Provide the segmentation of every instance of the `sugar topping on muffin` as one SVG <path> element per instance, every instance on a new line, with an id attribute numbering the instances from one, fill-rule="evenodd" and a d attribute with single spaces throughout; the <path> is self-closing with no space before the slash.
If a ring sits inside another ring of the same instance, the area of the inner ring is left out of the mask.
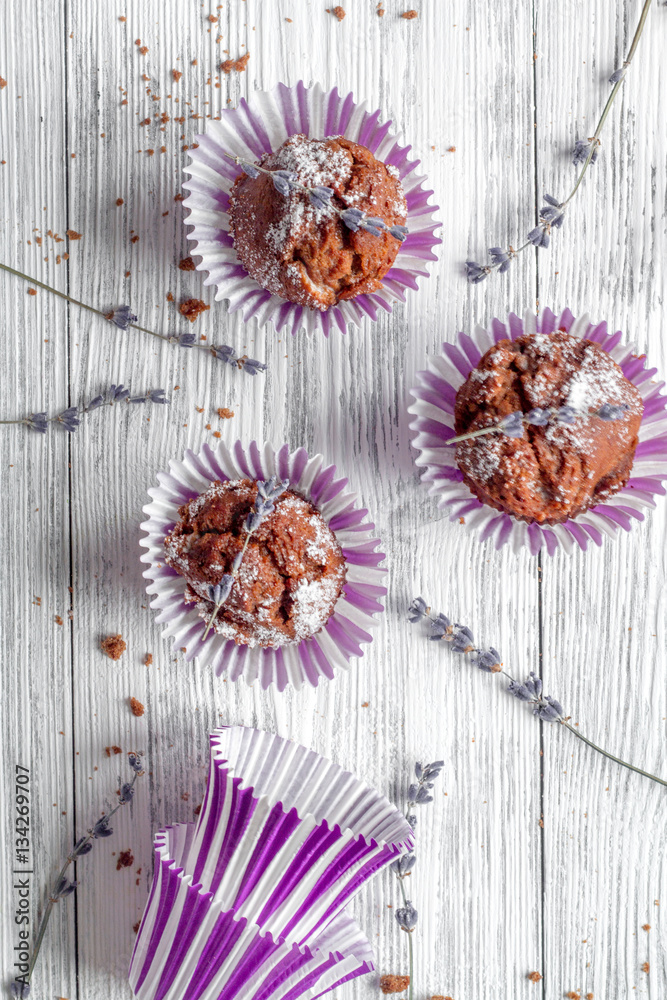
<path id="1" fill-rule="evenodd" d="M 213 628 L 224 637 L 249 646 L 275 647 L 300 641 L 313 635 L 327 622 L 341 593 L 345 579 L 345 559 L 335 536 L 313 504 L 292 490 L 287 490 L 275 502 L 275 508 L 251 535 L 229 596 L 213 620 Z M 165 561 L 186 580 L 185 600 L 194 603 L 200 615 L 208 621 L 216 608 L 210 598 L 210 588 L 231 572 L 234 559 L 242 549 L 247 535 L 245 523 L 257 497 L 257 483 L 246 479 L 213 484 L 208 490 L 181 507 L 179 521 L 165 539 Z"/>
<path id="2" fill-rule="evenodd" d="M 512 341 L 504 339 L 488 350 L 457 393 L 455 409 L 455 432 L 459 435 L 494 425 L 514 412 L 528 413 L 534 409 L 549 409 L 555 416 L 544 426 L 525 424 L 521 438 L 494 433 L 457 443 L 456 461 L 470 490 L 483 502 L 523 520 L 551 524 L 573 517 L 618 492 L 629 480 L 643 409 L 642 397 L 610 355 L 597 344 L 559 331 L 553 334 L 529 334 Z M 596 412 L 606 404 L 623 408 L 617 420 L 603 420 Z M 558 419 L 557 411 L 564 406 L 570 411 L 571 422 Z"/>
<path id="3" fill-rule="evenodd" d="M 359 229 L 355 231 L 346 226 L 329 204 L 315 205 L 304 191 L 292 188 L 287 195 L 277 192 L 271 177 L 264 172 L 253 178 L 244 173 L 237 178 L 230 196 L 230 225 L 236 251 L 247 272 L 269 291 L 297 304 L 324 311 L 341 300 L 376 290 L 395 259 L 401 242 L 385 231 L 378 235 Z M 355 208 L 368 216 L 382 219 L 388 227 L 405 224 L 407 216 L 406 201 L 396 169 L 381 162 L 366 148 L 340 136 L 314 140 L 303 135 L 293 135 L 275 152 L 265 155 L 258 161 L 263 170 L 286 171 L 308 188 L 333 188 L 332 204 L 340 209 Z"/>

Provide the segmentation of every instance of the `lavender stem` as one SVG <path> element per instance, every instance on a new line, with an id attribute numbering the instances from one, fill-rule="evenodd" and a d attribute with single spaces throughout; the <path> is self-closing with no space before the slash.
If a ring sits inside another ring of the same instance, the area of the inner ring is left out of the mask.
<path id="1" fill-rule="evenodd" d="M 566 720 L 561 720 L 561 724 L 587 745 L 605 757 L 614 762 L 657 783 L 667 787 L 667 781 L 619 758 L 609 752 L 598 746 L 580 732 Z"/>

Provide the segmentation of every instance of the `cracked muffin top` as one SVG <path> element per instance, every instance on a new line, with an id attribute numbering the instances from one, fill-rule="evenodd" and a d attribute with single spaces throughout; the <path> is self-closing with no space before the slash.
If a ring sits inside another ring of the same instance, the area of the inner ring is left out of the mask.
<path id="1" fill-rule="evenodd" d="M 318 208 L 312 205 L 306 193 L 297 189 L 284 196 L 277 191 L 270 176 L 261 172 L 255 179 L 243 174 L 236 179 L 230 195 L 229 215 L 235 250 L 246 270 L 263 288 L 294 303 L 324 311 L 341 300 L 376 290 L 395 259 L 401 242 L 385 231 L 376 236 L 360 229 L 353 233 L 328 206 Z M 378 161 L 367 148 L 342 137 L 311 139 L 302 134 L 291 137 L 275 152 L 263 156 L 257 163 L 266 170 L 286 170 L 295 174 L 299 182 L 308 187 L 328 187 L 334 189 L 333 202 L 338 208 L 356 208 L 369 216 L 381 218 L 388 227 L 405 224 L 407 214 L 406 201 L 396 168 Z"/>
<path id="2" fill-rule="evenodd" d="M 251 535 L 229 596 L 216 615 L 212 626 L 224 637 L 249 646 L 277 647 L 310 637 L 328 621 L 345 582 L 345 560 L 337 539 L 315 507 L 292 490 L 288 490 L 275 501 L 275 508 Z M 258 493 L 256 481 L 247 479 L 213 484 L 208 490 L 179 508 L 179 521 L 165 539 L 165 561 L 186 580 L 185 600 L 196 604 L 197 612 L 208 621 L 215 605 L 208 599 L 209 587 L 218 584 L 224 575 L 232 572 L 233 559 L 243 548 L 247 534 L 244 524 Z"/>
<path id="3" fill-rule="evenodd" d="M 522 437 L 514 438 L 496 432 L 456 444 L 456 461 L 470 490 L 484 503 L 524 521 L 555 525 L 609 498 L 629 481 L 644 406 L 638 389 L 626 379 L 617 363 L 596 343 L 558 331 L 552 334 L 526 335 L 514 341 L 503 340 L 488 350 L 457 393 L 455 407 L 455 433 L 463 434 L 496 424 L 514 411 L 528 412 L 534 408 L 571 407 L 578 414 L 571 424 L 551 422 L 546 426 L 524 425 Z M 603 420 L 593 412 L 605 403 L 627 407 L 623 415 L 617 420 Z"/>

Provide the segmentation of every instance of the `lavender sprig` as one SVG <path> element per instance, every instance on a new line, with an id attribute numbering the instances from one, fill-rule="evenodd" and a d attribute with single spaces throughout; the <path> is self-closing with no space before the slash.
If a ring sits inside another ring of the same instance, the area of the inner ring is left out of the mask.
<path id="1" fill-rule="evenodd" d="M 366 215 L 358 209 L 350 206 L 341 208 L 333 201 L 334 189 L 326 186 L 316 186 L 310 187 L 301 183 L 294 172 L 282 169 L 269 170 L 241 157 L 225 153 L 228 158 L 241 167 L 244 173 L 253 179 L 257 178 L 260 173 L 271 177 L 274 187 L 282 196 L 288 197 L 293 190 L 306 194 L 312 207 L 319 211 L 329 210 L 336 214 L 347 228 L 354 232 L 361 229 L 377 237 L 386 232 L 401 243 L 408 237 L 408 227 L 401 225 L 388 226 L 381 218 Z"/>
<path id="2" fill-rule="evenodd" d="M 104 815 L 88 830 L 86 835 L 79 839 L 66 859 L 50 891 L 45 909 L 39 924 L 29 966 L 25 976 L 18 977 L 11 983 L 11 995 L 22 1000 L 30 996 L 31 989 L 30 982 L 53 908 L 56 902 L 69 896 L 75 891 L 79 883 L 67 876 L 68 867 L 79 858 L 91 852 L 96 840 L 111 836 L 113 831 L 109 824 L 111 819 L 121 807 L 131 801 L 134 794 L 136 780 L 144 774 L 141 759 L 142 753 L 131 751 L 128 755 L 128 762 L 132 772 L 131 780 L 122 784 L 118 793 L 118 801 L 114 808 Z"/>
<path id="3" fill-rule="evenodd" d="M 527 412 L 513 411 L 495 424 L 453 437 L 445 443 L 449 445 L 476 438 L 494 432 L 501 433 L 512 438 L 523 438 L 525 424 L 539 427 L 543 427 L 553 423 L 571 425 L 576 420 L 595 416 L 604 421 L 613 421 L 622 419 L 628 409 L 628 404 L 613 404 L 606 402 L 596 409 L 580 411 L 568 405 L 552 408 L 534 408 Z"/>
<path id="4" fill-rule="evenodd" d="M 244 544 L 233 560 L 231 572 L 222 576 L 221 580 L 215 585 L 208 585 L 208 600 L 212 602 L 214 606 L 201 641 L 206 639 L 220 609 L 227 600 L 237 577 L 252 534 L 257 530 L 265 518 L 275 510 L 275 501 L 289 488 L 289 481 L 279 482 L 276 476 L 272 476 L 268 481 L 257 481 L 257 494 L 252 509 L 248 514 L 244 523 L 245 535 Z"/>
<path id="5" fill-rule="evenodd" d="M 408 620 L 412 625 L 428 619 L 430 623 L 430 640 L 448 642 L 456 653 L 470 654 L 472 664 L 486 672 L 503 674 L 510 682 L 506 689 L 510 695 L 532 706 L 533 714 L 544 722 L 558 722 L 591 748 L 613 762 L 660 784 L 667 787 L 667 781 L 619 758 L 595 744 L 570 724 L 570 716 L 565 716 L 563 707 L 554 697 L 544 695 L 542 680 L 532 671 L 523 683 L 511 676 L 503 667 L 499 653 L 493 647 L 479 648 L 475 646 L 472 632 L 465 626 L 451 622 L 443 613 L 433 617 L 429 608 L 422 597 L 414 599 L 408 610 Z"/>
<path id="6" fill-rule="evenodd" d="M 121 384 L 111 386 L 101 394 L 97 395 L 87 403 L 71 407 L 50 417 L 44 412 L 34 413 L 24 418 L 13 420 L 0 420 L 0 424 L 22 424 L 39 433 L 46 434 L 49 424 L 59 424 L 69 433 L 74 433 L 80 425 L 82 417 L 104 405 L 112 405 L 126 401 L 133 404 L 147 403 L 160 404 L 168 404 L 164 389 L 152 389 L 140 396 L 130 397 L 130 391 Z"/>
<path id="7" fill-rule="evenodd" d="M 404 882 L 411 874 L 417 860 L 414 852 L 397 858 L 390 866 L 398 880 L 404 905 L 396 910 L 395 917 L 401 930 L 408 933 L 409 976 L 408 1000 L 413 1000 L 414 957 L 413 950 L 412 934 L 418 922 L 418 913 L 408 898 Z M 411 782 L 407 791 L 408 807 L 405 818 L 414 831 L 417 823 L 417 818 L 413 811 L 416 806 L 425 805 L 433 801 L 433 797 L 430 793 L 439 774 L 444 765 L 443 760 L 424 765 L 418 762 L 415 766 L 415 781 Z"/>
<path id="8" fill-rule="evenodd" d="M 194 334 L 189 333 L 173 334 L 161 334 L 137 324 L 135 316 L 128 305 L 122 305 L 109 312 L 105 312 L 76 299 L 1 262 L 0 270 L 3 270 L 61 298 L 70 303 L 102 317 L 123 331 L 132 328 L 166 342 L 186 348 L 193 348 L 206 352 L 253 377 L 267 367 L 265 363 L 245 356 L 237 357 L 232 347 L 225 345 L 210 345 L 199 342 Z"/>
<path id="9" fill-rule="evenodd" d="M 591 164 L 596 162 L 601 144 L 600 136 L 614 101 L 625 80 L 628 69 L 636 52 L 653 0 L 644 0 L 638 24 L 627 55 L 622 65 L 609 78 L 612 89 L 605 104 L 593 136 L 585 140 L 577 139 L 572 155 L 572 162 L 581 168 L 574 185 L 568 196 L 561 202 L 551 195 L 545 195 L 546 205 L 541 208 L 537 225 L 528 234 L 524 242 L 515 249 L 511 246 L 506 250 L 496 247 L 489 249 L 490 264 L 480 264 L 472 260 L 465 263 L 467 280 L 474 285 L 484 280 L 493 272 L 504 273 L 518 254 L 532 246 L 545 249 L 549 247 L 552 230 L 562 226 L 567 208 L 575 196 Z"/>

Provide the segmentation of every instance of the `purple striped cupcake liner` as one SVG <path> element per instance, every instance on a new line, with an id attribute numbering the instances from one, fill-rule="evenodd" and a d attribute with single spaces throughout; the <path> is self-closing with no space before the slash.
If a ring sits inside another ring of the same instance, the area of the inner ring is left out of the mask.
<path id="1" fill-rule="evenodd" d="M 222 441 L 214 449 L 206 443 L 198 453 L 188 450 L 181 461 L 171 460 L 168 472 L 158 474 L 158 486 L 148 490 L 152 501 L 142 509 L 148 518 L 141 526 L 145 534 L 140 543 L 147 550 L 140 558 L 147 566 L 144 574 L 152 607 L 159 611 L 157 621 L 164 625 L 163 636 L 172 639 L 174 649 L 183 649 L 187 661 L 197 657 L 201 664 L 210 664 L 218 675 L 226 673 L 232 681 L 243 677 L 249 684 L 258 680 L 264 689 L 274 683 L 281 692 L 290 684 L 298 688 L 306 683 L 316 687 L 321 678 L 332 679 L 337 670 L 349 668 L 351 658 L 363 656 L 363 646 L 373 640 L 369 630 L 377 624 L 374 617 L 383 610 L 380 600 L 387 592 L 382 583 L 386 570 L 380 565 L 386 557 L 378 548 L 380 541 L 374 535 L 374 524 L 367 519 L 368 510 L 357 505 L 357 495 L 347 490 L 348 479 L 337 478 L 335 465 L 324 466 L 322 455 L 309 456 L 303 447 L 291 453 L 287 444 L 277 448 L 252 442 L 247 448 L 238 440 L 230 449 Z M 309 639 L 275 648 L 249 647 L 227 639 L 212 631 L 203 642 L 206 625 L 194 606 L 184 602 L 185 580 L 164 562 L 164 538 L 178 520 L 178 507 L 205 491 L 213 482 L 245 478 L 266 480 L 273 475 L 290 482 L 290 487 L 314 504 L 338 540 L 346 561 L 346 582 L 329 621 Z"/>
<path id="2" fill-rule="evenodd" d="M 418 289 L 417 278 L 428 276 L 427 263 L 437 259 L 432 249 L 442 241 L 435 236 L 437 207 L 428 203 L 433 192 L 425 188 L 426 178 L 417 172 L 420 162 L 409 157 L 411 147 L 403 145 L 400 135 L 391 131 L 391 122 L 382 122 L 380 110 L 368 111 L 365 103 L 356 104 L 351 93 L 341 97 L 336 88 L 327 92 L 318 84 L 308 87 L 302 81 L 292 88 L 280 83 L 270 91 L 256 91 L 248 103 L 242 99 L 237 109 L 223 110 L 220 121 L 208 121 L 206 134 L 197 136 L 197 147 L 190 151 L 191 162 L 185 171 L 191 178 L 182 185 L 189 194 L 184 201 L 193 255 L 201 257 L 196 269 L 207 272 L 204 285 L 216 285 L 216 300 L 227 299 L 230 312 L 240 310 L 246 322 L 254 318 L 260 326 L 273 326 L 276 331 L 321 331 L 327 337 L 334 328 L 345 333 L 348 326 L 359 326 L 366 316 L 375 322 L 381 309 L 391 313 L 394 303 L 405 300 L 407 289 Z M 401 246 L 394 263 L 376 292 L 358 295 L 323 312 L 293 304 L 263 289 L 246 271 L 236 255 L 230 233 L 228 210 L 230 190 L 241 169 L 224 154 L 255 160 L 276 149 L 290 136 L 301 133 L 313 138 L 340 135 L 366 146 L 378 159 L 397 168 L 407 201 L 409 234 Z"/>
<path id="3" fill-rule="evenodd" d="M 372 953 L 367 939 L 344 911 L 344 906 L 371 876 L 413 847 L 413 833 L 402 814 L 388 801 L 340 767 L 304 747 L 271 734 L 241 727 L 225 727 L 212 733 L 208 786 L 197 823 L 168 827 L 156 834 L 154 879 L 131 961 L 130 982 L 140 1000 L 242 1000 L 294 1000 L 298 997 L 315 998 L 354 977 L 373 970 Z"/>
<path id="4" fill-rule="evenodd" d="M 622 332 L 609 333 L 606 322 L 591 324 L 587 314 L 576 319 L 567 308 L 558 317 L 548 308 L 538 316 L 527 310 L 523 319 L 511 313 L 506 323 L 494 317 L 488 330 L 478 325 L 470 336 L 460 332 L 456 344 L 443 343 L 441 354 L 429 359 L 429 369 L 418 373 L 418 386 L 411 391 L 415 401 L 409 408 L 413 445 L 418 452 L 416 463 L 422 469 L 421 478 L 438 501 L 438 506 L 449 511 L 452 522 L 463 518 L 466 530 L 477 532 L 481 540 L 493 540 L 497 549 L 509 544 L 516 553 L 525 547 L 534 555 L 544 548 L 550 556 L 560 548 L 569 554 L 577 547 L 585 551 L 590 541 L 600 546 L 604 536 L 614 538 L 620 529 L 630 530 L 633 520 L 643 521 L 646 510 L 655 506 L 655 496 L 665 494 L 663 482 L 667 477 L 667 396 L 661 392 L 665 382 L 654 382 L 657 369 L 646 367 L 646 357 L 638 354 L 636 344 L 624 342 Z M 551 334 L 557 329 L 596 342 L 618 363 L 627 379 L 638 388 L 645 405 L 629 483 L 608 500 L 558 525 L 527 524 L 480 502 L 465 484 L 455 460 L 455 447 L 446 443 L 454 434 L 454 409 L 456 392 L 488 349 L 503 339 L 516 340 L 525 333 Z"/>

